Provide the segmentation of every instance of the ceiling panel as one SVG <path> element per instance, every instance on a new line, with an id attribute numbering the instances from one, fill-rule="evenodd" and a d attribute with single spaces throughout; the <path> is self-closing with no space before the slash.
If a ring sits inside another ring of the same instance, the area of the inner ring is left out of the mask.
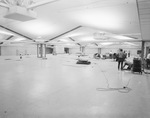
<path id="1" fill-rule="evenodd" d="M 137 9 L 136 2 L 136 0 L 56 0 L 56 2 L 51 3 L 40 6 L 33 9 L 37 14 L 37 19 L 25 22 L 7 19 L 3 17 L 8 11 L 8 9 L 6 8 L 0 7 L 0 13 L 1 15 L 0 24 L 14 31 L 24 35 L 33 39 L 34 40 L 38 40 L 40 36 L 40 40 L 47 41 L 49 42 L 52 39 L 56 40 L 56 41 L 63 37 L 67 38 L 69 37 L 73 38 L 78 42 L 83 42 L 84 39 L 89 40 L 93 40 L 93 34 L 97 32 L 107 32 L 107 36 L 105 37 L 109 37 L 108 33 L 109 34 L 122 35 L 130 34 L 129 37 L 136 33 L 140 34 L 140 29 Z M 142 4 L 145 2 L 140 0 L 140 1 L 141 15 L 142 19 L 141 21 L 145 23 L 144 19 L 149 19 L 149 9 L 143 10 L 144 9 L 148 7 Z M 33 0 L 35 1 L 29 0 L 24 1 L 25 6 L 36 3 L 46 1 L 44 0 Z M 75 30 L 64 35 L 60 35 L 62 34 L 69 31 L 74 28 L 78 27 L 79 26 L 83 26 L 77 30 Z M 14 0 L 9 0 L 10 3 Z M 137 38 L 140 39 L 140 36 Z M 57 37 L 59 38 L 54 38 Z"/>
<path id="2" fill-rule="evenodd" d="M 142 35 L 142 39 L 146 41 L 150 41 L 150 32 L 149 34 L 150 28 L 150 1 L 148 0 L 137 0 L 137 4 L 139 9 L 138 8 L 139 12 L 139 14 L 141 29 Z"/>

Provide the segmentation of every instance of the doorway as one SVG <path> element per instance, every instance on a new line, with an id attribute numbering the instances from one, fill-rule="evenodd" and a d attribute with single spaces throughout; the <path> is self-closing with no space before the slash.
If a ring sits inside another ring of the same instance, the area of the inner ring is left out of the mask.
<path id="1" fill-rule="evenodd" d="M 68 54 L 69 54 L 69 48 L 64 48 L 65 53 Z"/>
<path id="2" fill-rule="evenodd" d="M 53 48 L 48 48 L 47 46 L 46 50 L 46 54 L 52 54 L 53 52 Z"/>

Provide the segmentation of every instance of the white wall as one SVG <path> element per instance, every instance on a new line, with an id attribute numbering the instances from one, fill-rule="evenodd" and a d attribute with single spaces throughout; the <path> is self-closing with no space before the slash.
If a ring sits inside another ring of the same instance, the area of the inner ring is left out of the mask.
<path id="1" fill-rule="evenodd" d="M 118 49 L 119 48 L 102 48 L 101 50 L 101 54 L 105 54 L 110 52 L 111 50 L 112 52 L 113 53 L 117 53 Z M 134 55 L 132 56 L 137 55 L 137 50 L 141 50 L 141 48 L 123 48 L 124 51 L 129 52 L 130 50 L 130 55 Z"/>
<path id="2" fill-rule="evenodd" d="M 84 51 L 85 54 L 93 54 L 98 53 L 98 48 L 85 48 Z M 81 53 L 80 48 L 69 48 L 69 53 L 72 54 Z"/>
<path id="3" fill-rule="evenodd" d="M 130 50 L 130 54 L 134 56 L 135 55 L 137 55 L 137 51 L 140 50 L 142 50 L 138 48 L 136 49 L 128 49 Z"/>
<path id="4" fill-rule="evenodd" d="M 12 56 L 16 55 L 16 53 L 17 47 L 12 47 L 6 46 L 2 46 L 1 49 L 1 55 L 4 56 Z"/>
<path id="5" fill-rule="evenodd" d="M 150 42 L 145 42 L 144 53 L 144 57 L 146 57 L 148 52 L 147 53 L 146 49 L 148 46 L 150 50 Z"/>
<path id="6" fill-rule="evenodd" d="M 117 53 L 118 49 L 119 48 L 101 48 L 101 54 L 104 55 L 107 53 L 110 53 L 108 52 L 112 51 L 112 53 Z"/>
<path id="7" fill-rule="evenodd" d="M 33 55 L 37 55 L 37 46 L 35 45 L 22 46 L 18 45 L 13 45 L 11 46 L 2 46 L 1 49 L 1 55 L 4 56 L 16 56 L 20 54 L 24 55 L 27 54 Z"/>
<path id="8" fill-rule="evenodd" d="M 64 54 L 65 53 L 64 48 L 64 46 L 63 46 L 57 45 L 59 46 L 55 46 L 54 49 L 55 53 L 60 54 Z"/>
<path id="9" fill-rule="evenodd" d="M 27 53 L 33 55 L 37 55 L 37 45 L 33 45 L 35 46 L 30 46 L 26 47 Z"/>
<path id="10" fill-rule="evenodd" d="M 79 47 L 75 47 L 77 48 L 69 48 L 69 53 L 71 54 L 75 54 L 81 52 Z"/>

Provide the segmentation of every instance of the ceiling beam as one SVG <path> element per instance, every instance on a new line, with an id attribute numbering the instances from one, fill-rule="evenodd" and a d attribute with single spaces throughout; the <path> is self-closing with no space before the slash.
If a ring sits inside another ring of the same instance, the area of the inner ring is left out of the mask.
<path id="1" fill-rule="evenodd" d="M 70 37 L 68 38 L 75 42 L 76 41 L 72 38 Z"/>
<path id="2" fill-rule="evenodd" d="M 15 36 L 12 35 L 7 38 L 4 40 L 9 40 L 13 37 Z M 5 41 L 1 42 L 0 43 L 1 44 L 3 44 Z"/>
<path id="3" fill-rule="evenodd" d="M 0 26 L 0 27 L 14 33 L 18 35 L 28 39 L 34 41 L 36 41 L 31 38 L 24 35 L 13 30 L 8 28 L 1 25 Z"/>
<path id="4" fill-rule="evenodd" d="M 75 42 L 75 40 L 71 37 L 68 38 Z M 82 45 L 79 43 L 75 43 L 78 44 L 80 46 Z"/>
<path id="5" fill-rule="evenodd" d="M 10 40 L 13 36 L 14 38 L 13 34 L 12 36 L 10 36 L 6 39 L 4 40 Z"/>
<path id="6" fill-rule="evenodd" d="M 8 6 L 9 4 L 9 2 L 7 0 L 3 0 L 3 2 L 5 2 Z"/>
<path id="7" fill-rule="evenodd" d="M 32 9 L 46 4 L 52 3 L 57 1 L 59 0 L 50 0 L 52 1 L 48 0 L 42 0 L 42 1 L 35 3 L 34 3 L 27 7 L 27 9 Z"/>
<path id="8" fill-rule="evenodd" d="M 99 45 L 97 43 L 93 43 L 97 46 Z"/>
<path id="9" fill-rule="evenodd" d="M 7 4 L 0 2 L 0 6 L 7 8 L 9 8 L 9 6 Z"/>
<path id="10" fill-rule="evenodd" d="M 66 34 L 78 29 L 82 27 L 83 26 L 78 26 L 74 28 L 59 35 L 50 39 L 47 41 L 44 42 L 48 42 L 55 39 L 60 37 Z"/>

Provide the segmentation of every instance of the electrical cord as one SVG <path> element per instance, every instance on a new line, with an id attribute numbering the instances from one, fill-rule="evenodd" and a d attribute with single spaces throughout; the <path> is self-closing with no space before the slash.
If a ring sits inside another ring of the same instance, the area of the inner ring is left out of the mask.
<path id="1" fill-rule="evenodd" d="M 122 88 L 127 88 L 128 87 L 131 80 L 131 78 L 130 78 L 127 84 L 125 84 L 127 85 Z M 121 72 L 121 76 L 122 84 L 123 84 L 122 74 L 122 70 Z"/>
<path id="2" fill-rule="evenodd" d="M 104 73 L 103 74 L 106 80 L 107 86 L 107 88 L 111 88 L 109 86 L 109 82 L 105 74 L 105 71 L 100 71 Z"/>
<path id="3" fill-rule="evenodd" d="M 98 66 L 100 70 L 103 74 L 106 80 L 107 84 L 107 88 L 98 88 L 95 90 L 100 91 L 117 91 L 121 93 L 129 93 L 132 89 L 128 87 L 131 80 L 132 79 L 129 80 L 126 86 L 123 86 L 123 88 L 111 88 L 109 84 L 109 81 L 105 74 L 105 71 L 100 68 L 100 66 Z M 122 79 L 122 70 L 121 72 L 121 81 Z M 123 82 L 122 81 L 122 83 L 123 83 Z"/>

